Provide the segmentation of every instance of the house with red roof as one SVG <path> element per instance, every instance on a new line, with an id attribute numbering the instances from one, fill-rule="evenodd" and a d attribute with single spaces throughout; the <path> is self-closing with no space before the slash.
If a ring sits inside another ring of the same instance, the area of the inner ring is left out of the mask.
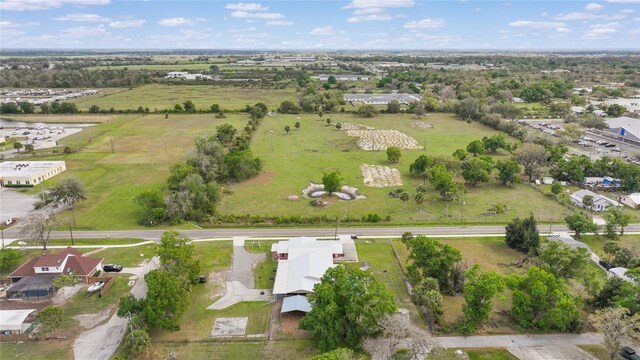
<path id="1" fill-rule="evenodd" d="M 84 256 L 84 254 L 76 249 L 68 247 L 57 253 L 44 255 L 30 259 L 10 274 L 9 277 L 14 284 L 25 277 L 55 277 L 68 274 L 73 274 L 79 277 L 86 282 L 87 278 L 102 269 L 102 258 L 96 258 Z"/>

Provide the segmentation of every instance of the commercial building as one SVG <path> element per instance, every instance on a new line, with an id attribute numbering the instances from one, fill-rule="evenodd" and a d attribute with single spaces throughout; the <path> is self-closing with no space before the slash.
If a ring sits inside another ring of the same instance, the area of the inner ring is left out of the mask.
<path id="1" fill-rule="evenodd" d="M 605 135 L 626 143 L 631 143 L 640 146 L 640 119 L 637 119 L 629 117 L 620 117 L 616 118 L 609 118 L 605 120 L 610 129 L 604 129 L 603 134 Z"/>
<path id="2" fill-rule="evenodd" d="M 320 74 L 317 78 L 321 81 L 328 81 L 331 76 L 336 77 L 334 78 L 338 81 L 365 81 L 369 80 L 369 76 L 367 75 L 359 75 L 339 74 L 335 75 L 325 74 Z"/>
<path id="3" fill-rule="evenodd" d="M 407 105 L 411 103 L 420 101 L 421 97 L 415 94 L 401 93 L 395 94 L 344 94 L 344 100 L 350 102 L 356 102 L 373 105 L 387 105 L 391 101 L 395 100 L 402 104 Z"/>
<path id="4" fill-rule="evenodd" d="M 0 164 L 0 185 L 8 187 L 27 187 L 36 185 L 66 170 L 66 165 L 64 161 L 7 161 Z"/>

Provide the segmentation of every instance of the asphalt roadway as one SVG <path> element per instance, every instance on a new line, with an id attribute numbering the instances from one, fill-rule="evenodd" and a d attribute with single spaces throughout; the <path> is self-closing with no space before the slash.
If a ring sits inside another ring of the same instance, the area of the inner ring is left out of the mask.
<path id="1" fill-rule="evenodd" d="M 338 229 L 338 234 L 348 234 L 360 237 L 399 237 L 405 232 L 410 232 L 416 235 L 424 235 L 436 237 L 451 237 L 505 235 L 505 225 L 492 225 L 490 226 L 418 226 L 384 227 L 342 227 Z M 213 239 L 228 240 L 234 237 L 273 238 L 299 237 L 303 236 L 312 237 L 334 237 L 337 229 L 328 227 L 322 228 L 277 228 L 233 228 L 177 230 L 184 235 L 192 239 Z M 93 231 L 73 231 L 73 238 L 84 239 L 129 238 L 135 238 L 158 241 L 163 232 L 171 229 L 155 229 L 153 230 L 115 230 Z M 539 225 L 539 231 L 541 235 L 562 232 L 572 232 L 564 225 Z M 22 238 L 17 227 L 3 231 L 5 240 L 10 241 Z M 66 239 L 70 237 L 69 231 L 55 231 L 51 233 L 51 239 Z M 640 233 L 640 224 L 631 224 L 625 228 L 625 233 Z"/>

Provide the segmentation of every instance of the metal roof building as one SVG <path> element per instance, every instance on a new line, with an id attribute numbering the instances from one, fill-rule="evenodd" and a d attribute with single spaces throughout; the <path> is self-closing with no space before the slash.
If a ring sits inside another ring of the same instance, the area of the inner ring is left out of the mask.
<path id="1" fill-rule="evenodd" d="M 620 117 L 616 118 L 610 118 L 606 119 L 606 123 L 608 124 L 609 128 L 604 130 L 605 134 L 624 142 L 628 142 L 640 145 L 640 119 L 637 119 L 629 117 Z"/>
<path id="2" fill-rule="evenodd" d="M 7 161 L 0 164 L 0 185 L 11 187 L 30 187 L 38 184 L 66 170 L 66 165 L 64 161 Z"/>

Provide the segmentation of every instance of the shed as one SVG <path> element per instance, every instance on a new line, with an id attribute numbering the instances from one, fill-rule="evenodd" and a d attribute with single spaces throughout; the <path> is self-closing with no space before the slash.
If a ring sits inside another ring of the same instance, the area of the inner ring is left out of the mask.
<path id="1" fill-rule="evenodd" d="M 632 208 L 636 209 L 640 209 L 640 193 L 631 193 L 633 194 L 626 195 L 622 197 L 621 202 L 626 205 Z"/>
<path id="2" fill-rule="evenodd" d="M 24 333 L 26 331 L 31 327 L 31 323 L 26 322 L 29 317 L 33 316 L 37 313 L 37 309 L 22 309 L 20 310 L 0 310 L 0 331 L 3 335 Z"/>
<path id="3" fill-rule="evenodd" d="M 295 311 L 299 311 L 307 313 L 311 311 L 312 306 L 307 299 L 306 296 L 300 295 L 295 295 L 293 296 L 285 297 L 282 304 L 281 313 L 285 313 Z"/>

